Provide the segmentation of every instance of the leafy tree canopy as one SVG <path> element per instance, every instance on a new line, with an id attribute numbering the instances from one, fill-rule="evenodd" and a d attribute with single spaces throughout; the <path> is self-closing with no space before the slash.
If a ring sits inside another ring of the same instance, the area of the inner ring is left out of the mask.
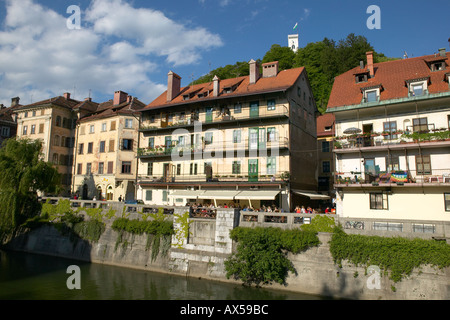
<path id="1" fill-rule="evenodd" d="M 40 159 L 42 144 L 39 140 L 19 139 L 8 139 L 0 149 L 0 235 L 4 235 L 12 232 L 29 218 L 37 214 L 40 209 L 40 205 L 37 199 L 37 191 L 54 193 L 59 187 L 60 175 L 51 163 L 45 162 Z"/>
<path id="2" fill-rule="evenodd" d="M 279 61 L 279 71 L 303 66 L 306 68 L 316 104 L 320 112 L 325 112 L 327 106 L 333 83 L 335 77 L 359 65 L 362 60 L 366 65 L 366 52 L 370 51 L 374 51 L 374 63 L 394 60 L 397 58 L 389 58 L 381 53 L 377 53 L 365 37 L 351 33 L 344 39 L 337 41 L 325 38 L 321 41 L 307 44 L 305 47 L 301 48 L 295 53 L 288 47 L 283 47 L 277 44 L 272 45 L 270 49 L 264 55 L 262 60 L 257 61 L 261 63 L 275 61 Z M 212 71 L 208 74 L 194 81 L 195 84 L 210 82 L 216 74 L 221 79 L 225 79 L 248 75 L 249 71 L 248 62 L 237 62 L 236 64 L 218 68 Z"/>

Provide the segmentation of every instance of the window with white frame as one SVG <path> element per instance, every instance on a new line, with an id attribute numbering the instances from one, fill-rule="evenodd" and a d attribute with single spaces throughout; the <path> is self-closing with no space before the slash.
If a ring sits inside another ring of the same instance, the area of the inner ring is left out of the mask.
<path id="1" fill-rule="evenodd" d="M 369 90 L 365 92 L 365 98 L 366 102 L 373 102 L 378 101 L 378 90 Z"/>
<path id="2" fill-rule="evenodd" d="M 133 120 L 131 119 L 125 119 L 125 128 L 132 128 L 133 126 Z"/>

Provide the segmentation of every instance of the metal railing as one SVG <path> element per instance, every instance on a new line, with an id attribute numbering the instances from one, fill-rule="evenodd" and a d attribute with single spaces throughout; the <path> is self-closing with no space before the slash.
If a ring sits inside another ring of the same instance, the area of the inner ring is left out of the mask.
<path id="1" fill-rule="evenodd" d="M 220 141 L 219 139 L 211 141 L 204 141 L 201 143 L 193 145 L 188 144 L 184 145 L 177 145 L 149 147 L 147 148 L 139 148 L 137 153 L 138 157 L 156 157 L 177 155 L 182 156 L 189 153 L 192 154 L 210 152 L 232 152 L 240 150 L 249 151 L 267 150 L 269 155 L 271 150 L 281 149 L 285 149 L 289 148 L 289 139 L 286 137 L 280 137 L 277 135 L 273 137 L 268 135 L 268 140 L 263 141 L 248 139 L 238 139 Z"/>
<path id="2" fill-rule="evenodd" d="M 337 186 L 343 186 L 369 184 L 377 186 L 380 185 L 408 185 L 421 184 L 439 185 L 443 184 L 448 185 L 450 184 L 450 168 L 444 169 L 433 169 L 424 167 L 424 169 L 418 172 L 415 170 L 398 170 L 374 172 L 358 172 L 354 171 L 346 172 L 336 172 L 334 176 L 334 184 Z"/>

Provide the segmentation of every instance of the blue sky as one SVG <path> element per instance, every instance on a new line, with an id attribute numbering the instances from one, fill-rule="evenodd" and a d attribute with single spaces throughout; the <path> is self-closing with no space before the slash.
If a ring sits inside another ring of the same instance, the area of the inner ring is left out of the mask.
<path id="1" fill-rule="evenodd" d="M 405 50 L 410 57 L 431 54 L 443 47 L 450 51 L 448 40 L 450 36 L 450 0 L 437 0 L 432 2 L 398 0 L 394 1 L 339 0 L 292 1 L 280 0 L 51 0 L 0 0 L 0 103 L 9 105 L 12 97 L 20 96 L 22 105 L 69 92 L 77 99 L 84 99 L 90 94 L 95 101 L 102 102 L 112 98 L 114 91 L 123 90 L 139 98 L 145 103 L 149 103 L 165 90 L 168 70 L 173 70 L 183 78 L 182 85 L 187 85 L 190 81 L 207 73 L 212 69 L 239 61 L 262 58 L 272 44 L 287 45 L 287 35 L 291 33 L 295 23 L 299 23 L 300 48 L 311 42 L 321 41 L 325 37 L 338 41 L 351 33 L 365 36 L 377 51 L 391 57 L 402 57 Z M 72 15 L 66 12 L 69 5 L 77 5 L 81 10 L 81 30 L 71 30 L 66 27 L 66 20 Z M 366 11 L 370 5 L 378 5 L 381 11 L 381 29 L 369 30 L 365 24 L 370 15 Z"/>

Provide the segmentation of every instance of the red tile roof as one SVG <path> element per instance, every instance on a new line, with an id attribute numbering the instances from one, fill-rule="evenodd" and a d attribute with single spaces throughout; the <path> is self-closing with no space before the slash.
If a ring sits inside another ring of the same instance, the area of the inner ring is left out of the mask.
<path id="1" fill-rule="evenodd" d="M 219 97 L 213 97 L 213 82 L 206 83 L 183 87 L 180 89 L 180 93 L 171 101 L 167 102 L 167 90 L 143 109 L 144 110 L 172 106 L 203 101 L 219 99 L 223 98 L 245 96 L 269 92 L 283 91 L 288 89 L 293 86 L 305 69 L 304 67 L 291 69 L 280 71 L 276 77 L 259 78 L 255 84 L 249 84 L 249 76 L 245 76 L 229 79 L 220 80 L 220 93 Z M 238 85 L 236 89 L 230 93 L 224 93 L 222 89 Z M 196 94 L 188 100 L 184 100 L 183 96 L 194 92 Z M 208 91 L 211 93 L 206 97 L 198 97 L 198 94 L 203 93 Z"/>
<path id="2" fill-rule="evenodd" d="M 449 64 L 450 52 L 447 52 L 445 57 L 430 55 L 425 56 L 385 62 L 374 64 L 375 75 L 366 82 L 358 83 L 355 82 L 355 73 L 362 69 L 358 66 L 343 74 L 336 77 L 334 83 L 330 96 L 328 104 L 328 110 L 332 109 L 336 107 L 343 106 L 359 105 L 363 97 L 362 88 L 381 85 L 380 101 L 408 97 L 408 88 L 405 81 L 409 80 L 429 77 L 430 81 L 428 87 L 428 91 L 430 94 L 450 91 L 448 82 L 446 82 L 445 74 L 449 73 L 450 69 Z M 446 68 L 441 71 L 431 71 L 428 62 L 446 59 Z"/>
<path id="3" fill-rule="evenodd" d="M 317 136 L 320 137 L 330 136 L 334 136 L 335 126 L 334 127 L 335 118 L 334 114 L 330 113 L 325 113 L 325 114 L 318 116 L 316 121 L 317 123 Z M 331 130 L 326 130 L 325 128 L 327 127 L 331 127 Z"/>
<path id="4" fill-rule="evenodd" d="M 146 105 L 136 98 L 133 97 L 130 102 L 126 101 L 118 105 L 114 105 L 112 100 L 98 104 L 98 108 L 92 113 L 86 116 L 79 120 L 81 122 L 87 122 L 92 120 L 96 120 L 116 116 L 120 114 L 132 114 L 136 113 L 138 109 L 141 109 Z"/>

